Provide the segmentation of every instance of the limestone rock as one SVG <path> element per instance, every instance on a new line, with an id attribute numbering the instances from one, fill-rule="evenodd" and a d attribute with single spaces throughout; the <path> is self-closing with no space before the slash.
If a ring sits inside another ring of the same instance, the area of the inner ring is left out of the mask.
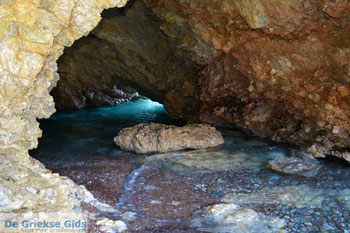
<path id="1" fill-rule="evenodd" d="M 5 213 L 17 212 L 18 213 L 31 211 L 37 213 L 37 212 L 72 211 L 74 207 L 79 207 L 82 201 L 88 203 L 102 211 L 109 211 L 113 208 L 105 204 L 101 203 L 94 198 L 91 193 L 82 186 L 79 186 L 69 179 L 65 177 L 61 177 L 56 173 L 52 173 L 46 169 L 39 162 L 34 160 L 26 164 L 24 159 L 17 161 L 0 154 L 0 185 L 1 183 L 0 194 L 1 199 L 0 204 L 0 212 Z"/>
<path id="2" fill-rule="evenodd" d="M 123 149 L 139 153 L 158 152 L 162 152 L 186 149 L 196 149 L 214 147 L 224 143 L 224 140 L 220 132 L 215 129 L 215 128 L 205 124 L 191 124 L 181 127 L 174 126 L 155 123 L 149 124 L 140 124 L 133 127 L 126 128 L 121 130 L 118 135 L 114 138 L 114 142 Z"/>
<path id="3" fill-rule="evenodd" d="M 286 224 L 284 220 L 277 218 L 265 216 L 264 214 L 258 213 L 251 209 L 241 207 L 237 205 L 233 204 L 217 204 L 205 208 L 198 213 L 191 221 L 191 226 L 202 232 L 226 232 L 245 233 L 247 232 L 256 233 L 264 232 L 269 233 L 276 232 L 281 232 L 281 228 Z"/>
<path id="4" fill-rule="evenodd" d="M 304 159 L 292 157 L 291 158 L 285 157 L 280 157 L 269 161 L 268 163 L 271 168 L 272 169 L 279 172 L 289 174 L 300 175 L 308 177 L 313 177 L 317 175 L 318 171 L 321 167 L 319 162 L 317 160 L 313 159 Z"/>
<path id="5" fill-rule="evenodd" d="M 100 19 L 100 12 L 105 8 L 125 5 L 126 0 L 101 0 L 97 1 L 71 0 L 45 1 L 32 1 L 28 0 L 18 1 L 1 1 L 0 8 L 1 21 L 0 26 L 0 72 L 1 76 L 0 87 L 0 179 L 1 189 L 0 194 L 3 199 L 0 203 L 0 212 L 32 212 L 45 211 L 52 212 L 56 211 L 69 212 L 75 207 L 79 207 L 82 201 L 97 202 L 86 189 L 77 185 L 69 179 L 53 174 L 37 161 L 29 157 L 28 150 L 37 147 L 37 138 L 41 136 L 39 125 L 36 119 L 49 117 L 55 110 L 53 100 L 49 93 L 58 80 L 56 60 L 62 53 L 65 46 L 70 46 L 74 41 L 87 34 L 96 26 Z"/>

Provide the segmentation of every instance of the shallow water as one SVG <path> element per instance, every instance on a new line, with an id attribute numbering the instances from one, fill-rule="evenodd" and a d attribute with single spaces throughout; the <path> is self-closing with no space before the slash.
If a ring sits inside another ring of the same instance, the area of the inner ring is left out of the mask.
<path id="1" fill-rule="evenodd" d="M 249 137 L 238 132 L 222 130 L 226 143 L 219 147 L 205 150 L 176 152 L 152 155 L 140 155 L 122 151 L 114 145 L 113 139 L 120 129 L 143 122 L 151 122 L 172 123 L 162 105 L 146 100 L 138 100 L 116 106 L 57 113 L 49 119 L 41 122 L 41 127 L 44 131 L 39 148 L 30 154 L 42 161 L 49 169 L 69 177 L 79 184 L 85 185 L 98 199 L 115 207 L 115 212 L 98 214 L 125 221 L 129 232 L 198 232 L 202 231 L 225 232 L 259 232 L 262 226 L 265 232 L 350 232 L 350 167 L 337 161 L 321 161 L 321 167 L 315 177 L 308 177 L 282 174 L 269 169 L 267 163 L 270 159 L 287 156 L 289 148 L 282 145 L 273 144 L 257 138 Z M 233 221 L 238 218 L 236 212 L 221 213 L 222 216 L 209 216 L 205 208 L 216 204 L 223 210 L 221 206 L 240 205 L 243 212 L 256 213 L 254 221 L 243 223 Z"/>
<path id="2" fill-rule="evenodd" d="M 76 111 L 65 111 L 57 112 L 47 120 L 41 120 L 40 127 L 43 131 L 43 137 L 39 139 L 39 148 L 30 152 L 32 156 L 45 163 L 50 163 L 55 162 L 60 163 L 78 161 L 92 156 L 110 154 L 121 152 L 114 144 L 113 139 L 122 128 L 133 126 L 140 123 L 155 122 L 168 124 L 172 123 L 168 116 L 166 111 L 162 105 L 147 99 L 139 99 L 115 106 L 110 106 L 95 108 L 88 108 Z"/>

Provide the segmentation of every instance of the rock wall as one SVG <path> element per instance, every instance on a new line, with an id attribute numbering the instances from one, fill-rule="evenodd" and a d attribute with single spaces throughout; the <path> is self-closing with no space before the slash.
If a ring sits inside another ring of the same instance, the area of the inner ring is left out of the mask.
<path id="1" fill-rule="evenodd" d="M 87 34 L 96 26 L 100 19 L 100 13 L 104 8 L 115 7 L 123 7 L 127 0 L 57 0 L 53 1 L 49 0 L 8 0 L 1 1 L 0 8 L 1 19 L 0 24 L 0 71 L 1 75 L 0 88 L 0 185 L 0 212 L 45 211 L 68 211 L 85 199 L 89 202 L 93 199 L 84 188 L 76 185 L 71 181 L 60 177 L 47 170 L 38 162 L 29 157 L 28 150 L 37 147 L 37 138 L 41 136 L 39 125 L 36 119 L 48 117 L 55 111 L 53 99 L 49 94 L 58 79 L 56 60 L 63 52 L 64 46 L 71 46 L 74 41 Z"/>
<path id="2" fill-rule="evenodd" d="M 263 137 L 268 137 L 278 141 L 290 142 L 307 147 L 317 157 L 332 154 L 350 161 L 350 153 L 346 151 L 350 146 L 349 136 L 350 132 L 350 75 L 349 71 L 350 63 L 350 2 L 343 0 L 332 1 L 328 0 L 317 1 L 311 0 L 257 0 L 241 1 L 185 0 L 181 1 L 169 0 L 165 1 L 145 0 L 148 6 L 169 24 L 181 25 L 185 21 L 202 39 L 216 48 L 218 56 L 202 71 L 200 81 L 201 121 L 231 127 L 236 127 Z"/>

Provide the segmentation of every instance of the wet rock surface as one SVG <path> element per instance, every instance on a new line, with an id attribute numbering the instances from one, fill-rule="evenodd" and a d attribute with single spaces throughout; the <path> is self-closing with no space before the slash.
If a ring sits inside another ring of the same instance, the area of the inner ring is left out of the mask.
<path id="1" fill-rule="evenodd" d="M 185 152 L 176 152 L 153 155 L 147 158 L 148 161 L 164 160 L 190 168 L 206 171 L 206 170 L 215 171 L 227 171 L 233 169 L 247 168 L 248 169 L 256 169 L 258 170 L 264 167 L 266 162 L 266 158 L 251 157 L 248 153 L 239 150 L 233 151 L 222 149 L 204 149 L 202 150 L 197 150 Z M 267 156 L 269 158 L 274 158 L 282 155 L 268 153 Z"/>
<path id="2" fill-rule="evenodd" d="M 118 135 L 114 138 L 114 142 L 124 150 L 133 151 L 139 153 L 160 152 L 173 151 L 185 149 L 195 149 L 215 147 L 224 143 L 224 140 L 220 132 L 210 125 L 204 124 L 191 124 L 180 127 L 156 123 L 152 123 L 148 124 L 141 124 L 121 130 Z"/>
<path id="3" fill-rule="evenodd" d="M 273 160 L 270 160 L 268 163 L 271 168 L 272 169 L 276 171 L 288 174 L 292 174 L 305 176 L 309 177 L 316 176 L 320 167 L 320 163 L 317 160 L 313 159 L 302 159 L 293 157 L 289 158 L 284 157 L 280 157 Z"/>

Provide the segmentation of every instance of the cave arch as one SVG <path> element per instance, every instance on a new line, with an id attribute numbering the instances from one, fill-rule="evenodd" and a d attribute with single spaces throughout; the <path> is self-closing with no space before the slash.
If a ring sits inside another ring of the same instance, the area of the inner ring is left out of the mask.
<path id="1" fill-rule="evenodd" d="M 58 72 L 61 78 L 51 93 L 54 97 L 57 109 L 79 109 L 86 106 L 97 106 L 114 102 L 119 95 L 117 89 L 121 90 L 125 93 L 129 92 L 128 87 L 137 90 L 140 94 L 165 105 L 166 108 L 173 118 L 185 120 L 198 117 L 199 107 L 198 102 L 199 90 L 198 86 L 199 72 L 202 65 L 197 62 L 202 58 L 200 54 L 189 51 L 189 47 L 182 46 L 178 43 L 190 38 L 195 42 L 190 30 L 184 26 L 178 27 L 175 36 L 171 38 L 164 33 L 164 27 L 171 26 L 160 18 L 147 5 L 145 1 L 130 1 L 124 8 L 113 8 L 102 12 L 103 18 L 99 24 L 89 35 L 78 40 L 70 47 L 65 49 L 63 54 L 58 60 Z M 213 54 L 202 52 L 202 54 L 213 57 L 214 48 L 207 48 Z"/>

